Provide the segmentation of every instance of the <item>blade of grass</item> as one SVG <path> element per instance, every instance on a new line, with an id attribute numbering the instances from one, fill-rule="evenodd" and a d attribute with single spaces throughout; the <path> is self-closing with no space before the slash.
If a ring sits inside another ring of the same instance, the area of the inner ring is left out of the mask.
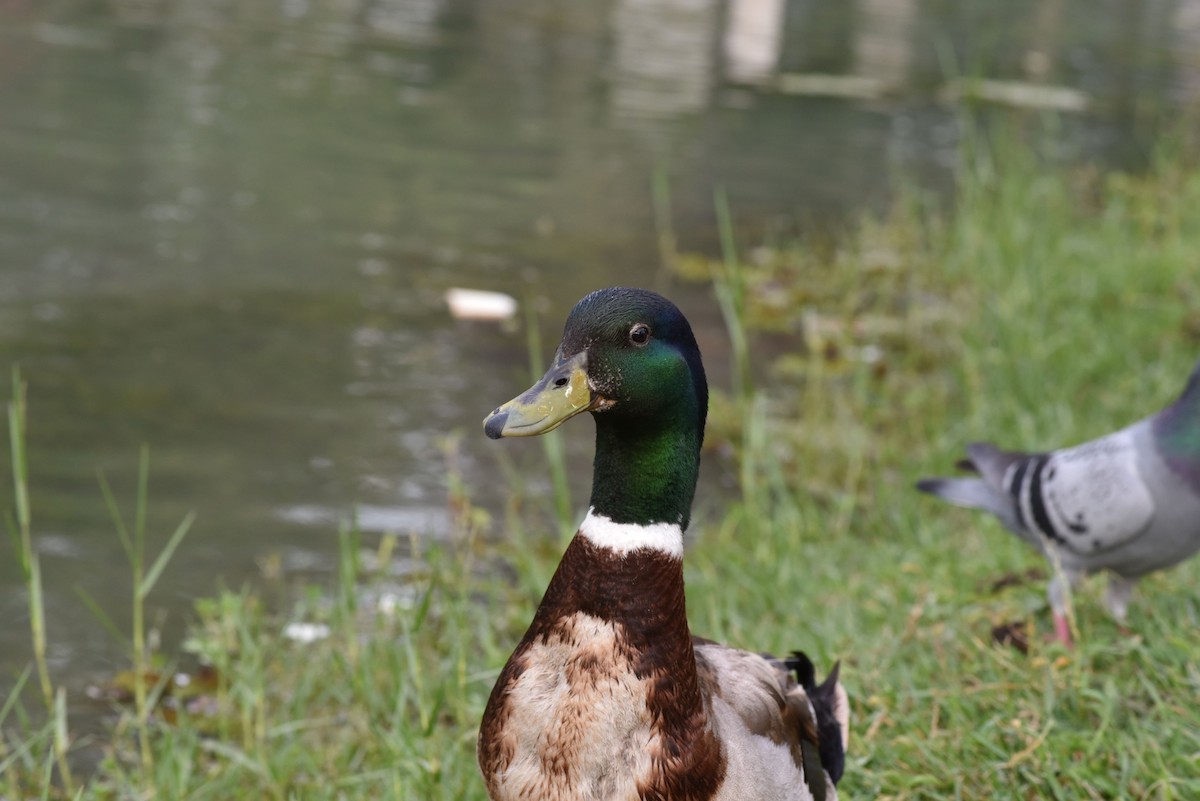
<path id="1" fill-rule="evenodd" d="M 0 709 L 0 726 L 2 726 L 8 715 L 12 710 L 18 699 L 25 685 L 32 674 L 33 669 L 33 665 L 27 665 L 22 672 L 18 675 L 17 679 Z"/>
<path id="2" fill-rule="evenodd" d="M 30 620 L 35 662 L 37 666 L 40 685 L 47 711 L 53 710 L 53 688 L 46 659 L 46 638 L 43 593 L 40 564 L 37 554 L 31 554 L 30 562 L 29 593 Z"/>
<path id="3" fill-rule="evenodd" d="M 167 543 L 143 578 L 139 590 L 142 596 L 146 597 L 154 587 L 162 572 L 173 556 L 178 547 L 188 532 L 197 515 L 193 510 L 183 519 L 172 534 Z"/>
<path id="4" fill-rule="evenodd" d="M 725 192 L 719 189 L 714 195 L 722 250 L 722 262 L 713 264 L 714 288 L 731 343 L 734 358 L 733 381 L 735 394 L 744 411 L 753 390 L 748 340 L 744 317 L 745 301 L 744 282 L 736 249 L 732 218 Z"/>
<path id="5" fill-rule="evenodd" d="M 17 366 L 12 368 L 13 398 L 9 406 L 9 418 L 11 462 L 14 474 L 14 496 L 17 515 L 17 520 L 26 556 L 30 551 L 30 527 L 31 515 L 27 481 L 27 465 L 25 449 L 26 415 L 26 388 Z"/>
<path id="6" fill-rule="evenodd" d="M 655 224 L 660 261 L 664 269 L 669 273 L 678 270 L 679 252 L 671 215 L 671 199 L 669 173 L 665 166 L 660 164 L 654 171 L 652 181 L 652 189 Z"/>
<path id="7" fill-rule="evenodd" d="M 96 619 L 127 651 L 132 647 L 132 643 L 128 636 L 124 634 L 107 613 L 83 587 L 75 585 L 73 589 L 77 595 Z"/>
<path id="8" fill-rule="evenodd" d="M 28 561 L 26 556 L 28 552 L 25 546 L 23 537 L 18 525 L 10 512 L 6 510 L 5 515 L 5 524 L 12 540 L 14 552 L 17 555 L 19 567 L 22 573 L 22 580 L 27 582 L 29 575 Z"/>
<path id="9" fill-rule="evenodd" d="M 149 449 L 147 445 L 143 444 L 140 450 L 138 480 L 136 499 L 134 532 L 136 551 L 139 557 L 138 569 L 144 566 L 145 541 L 146 533 L 146 517 L 148 498 Z"/>
<path id="10" fill-rule="evenodd" d="M 18 534 L 20 556 L 29 599 L 30 628 L 34 651 L 34 661 L 47 714 L 55 715 L 55 736 L 52 741 L 52 759 L 58 765 L 61 782 L 68 794 L 73 792 L 74 784 L 67 757 L 69 738 L 66 730 L 65 709 L 61 710 L 61 719 L 57 714 L 56 698 L 47 660 L 47 644 L 43 589 L 40 562 L 32 545 L 31 518 L 28 485 L 28 468 L 25 437 L 27 424 L 26 389 L 18 367 L 12 368 L 13 399 L 9 407 L 10 451 L 13 473 L 13 485 L 17 514 L 16 527 Z"/>
<path id="11" fill-rule="evenodd" d="M 126 556 L 127 560 L 133 561 L 134 557 L 134 551 L 133 544 L 112 490 L 103 471 L 97 471 L 97 478 L 104 500 Z"/>

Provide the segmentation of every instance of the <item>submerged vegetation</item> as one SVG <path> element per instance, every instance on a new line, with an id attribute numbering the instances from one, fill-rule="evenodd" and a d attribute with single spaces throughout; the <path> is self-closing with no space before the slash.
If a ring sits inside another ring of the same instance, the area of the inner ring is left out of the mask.
<path id="1" fill-rule="evenodd" d="M 737 256 L 729 239 L 725 261 L 672 256 L 679 273 L 713 280 L 735 344 L 734 390 L 714 396 L 706 462 L 731 466 L 740 489 L 732 503 L 697 505 L 686 564 L 690 619 L 695 632 L 735 645 L 808 650 L 823 669 L 840 657 L 853 708 L 843 797 L 892 799 L 999 798 L 1185 799 L 1200 796 L 1200 732 L 1194 723 L 1199 686 L 1200 558 L 1141 582 L 1124 632 L 1102 611 L 1099 580 L 1088 581 L 1074 600 L 1079 646 L 1072 652 L 1043 640 L 1050 627 L 1042 581 L 1028 578 L 1041 558 L 985 516 L 944 507 L 912 490 L 917 477 L 946 472 L 966 442 L 985 437 L 1029 448 L 1069 445 L 1111 430 L 1162 406 L 1179 391 L 1200 350 L 1200 173 L 1180 158 L 1159 160 L 1145 176 L 1045 169 L 1022 152 L 980 152 L 966 161 L 952 214 L 916 193 L 903 196 L 883 218 L 868 218 L 834 241 L 780 243 Z M 251 593 L 226 591 L 200 603 L 188 650 L 208 665 L 213 681 L 168 707 L 170 670 L 152 671 L 139 632 L 131 635 L 133 705 L 121 712 L 101 762 L 86 780 L 68 774 L 69 703 L 40 666 L 24 677 L 42 685 L 43 714 L 25 708 L 39 693 L 14 693 L 0 705 L 0 798 L 328 798 L 483 799 L 473 752 L 478 721 L 497 672 L 523 631 L 557 560 L 559 543 L 543 535 L 571 512 L 561 502 L 513 504 L 497 520 L 475 507 L 454 472 L 451 441 L 449 501 L 459 534 L 450 548 L 427 548 L 386 537 L 367 548 L 352 531 L 342 532 L 336 591 L 307 593 L 284 620 L 269 614 Z M 137 571 L 135 605 L 144 603 L 160 563 L 145 564 L 140 535 L 122 537 Z M 14 443 L 18 538 L 27 557 L 29 517 Z M 310 642 L 285 635 L 288 619 L 315 624 Z M 37 559 L 23 563 L 37 620 Z M 388 571 L 400 546 L 409 547 L 403 583 Z M 561 475 L 561 451 L 547 450 Z"/>

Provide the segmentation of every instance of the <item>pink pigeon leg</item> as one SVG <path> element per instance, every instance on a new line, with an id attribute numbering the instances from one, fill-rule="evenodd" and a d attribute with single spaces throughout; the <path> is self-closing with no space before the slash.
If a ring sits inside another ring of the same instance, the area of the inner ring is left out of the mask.
<path id="1" fill-rule="evenodd" d="M 1053 616 L 1055 625 L 1055 638 L 1061 642 L 1068 648 L 1073 648 L 1073 642 L 1068 619 L 1065 614 L 1056 611 Z"/>

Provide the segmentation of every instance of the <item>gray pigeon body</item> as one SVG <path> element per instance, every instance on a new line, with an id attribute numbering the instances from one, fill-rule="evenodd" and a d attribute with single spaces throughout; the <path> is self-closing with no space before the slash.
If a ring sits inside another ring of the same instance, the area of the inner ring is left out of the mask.
<path id="1" fill-rule="evenodd" d="M 916 487 L 954 504 L 989 511 L 1010 529 L 1061 566 L 1062 574 L 1073 584 L 1086 574 L 1106 570 L 1112 573 L 1105 604 L 1119 623 L 1124 621 L 1133 584 L 1142 575 L 1177 564 L 1200 549 L 1200 364 L 1196 365 L 1181 396 L 1169 407 L 1120 431 L 1074 447 L 1043 453 L 1008 452 L 986 443 L 969 444 L 963 466 L 978 473 L 977 477 L 923 479 Z M 1057 637 L 1070 644 L 1064 588 L 1056 576 L 1047 590 L 1055 618 Z"/>

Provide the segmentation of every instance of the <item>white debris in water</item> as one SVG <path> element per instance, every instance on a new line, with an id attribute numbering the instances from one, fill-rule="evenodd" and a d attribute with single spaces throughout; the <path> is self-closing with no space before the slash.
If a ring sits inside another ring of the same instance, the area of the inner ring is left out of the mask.
<path id="1" fill-rule="evenodd" d="M 453 317 L 460 319 L 487 320 L 506 320 L 515 316 L 518 304 L 514 298 L 504 293 L 461 288 L 450 288 L 445 293 L 445 300 Z"/>
<path id="2" fill-rule="evenodd" d="M 874 100 L 886 95 L 889 87 L 884 81 L 874 77 L 853 75 L 836 75 L 816 73 L 783 73 L 776 78 L 776 88 L 783 94 L 818 97 L 842 98 L 856 100 Z"/>
<path id="3" fill-rule="evenodd" d="M 875 364 L 881 362 L 884 357 L 884 350 L 877 345 L 873 344 L 868 344 L 854 350 L 854 358 L 861 362 L 868 364 Z"/>
<path id="4" fill-rule="evenodd" d="M 299 643 L 306 644 L 327 638 L 330 634 L 330 629 L 328 625 L 317 623 L 295 622 L 287 625 L 283 632 L 285 637 Z"/>
<path id="5" fill-rule="evenodd" d="M 376 600 L 376 611 L 385 616 L 392 616 L 401 611 L 407 611 L 413 608 L 415 604 L 415 592 L 382 592 Z"/>
<path id="6" fill-rule="evenodd" d="M 1069 87 L 1012 81 L 962 79 L 950 82 L 940 93 L 943 102 L 956 103 L 966 98 L 1023 108 L 1068 112 L 1082 112 L 1088 109 L 1090 99 L 1087 93 Z"/>

